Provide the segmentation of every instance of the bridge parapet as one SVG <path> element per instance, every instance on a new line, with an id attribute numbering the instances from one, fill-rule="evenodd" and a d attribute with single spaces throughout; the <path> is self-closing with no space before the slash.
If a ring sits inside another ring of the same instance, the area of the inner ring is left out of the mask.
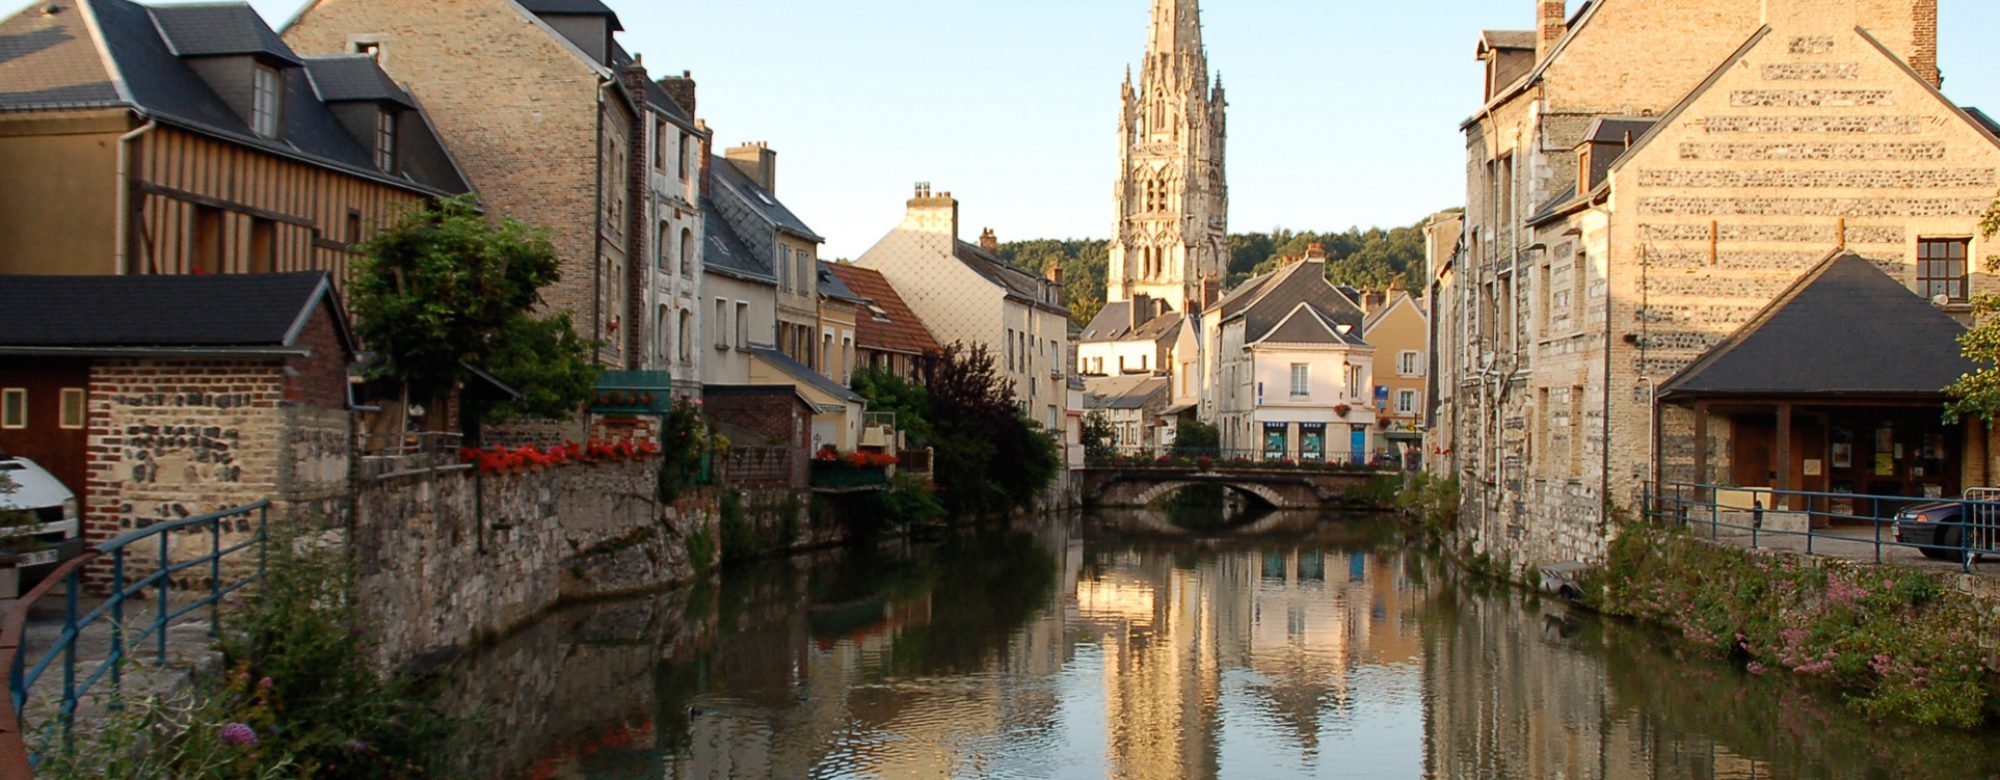
<path id="1" fill-rule="evenodd" d="M 1169 464 L 1092 466 L 1082 471 L 1082 484 L 1089 501 L 1097 506 L 1117 508 L 1145 508 L 1176 492 L 1197 485 L 1217 485 L 1253 497 L 1279 510 L 1321 510 L 1342 504 L 1350 490 L 1364 486 L 1378 478 L 1400 476 L 1400 472 L 1390 469 L 1358 469 L 1351 466 L 1320 470 L 1252 466 L 1244 468 L 1204 467 L 1179 467 Z"/>

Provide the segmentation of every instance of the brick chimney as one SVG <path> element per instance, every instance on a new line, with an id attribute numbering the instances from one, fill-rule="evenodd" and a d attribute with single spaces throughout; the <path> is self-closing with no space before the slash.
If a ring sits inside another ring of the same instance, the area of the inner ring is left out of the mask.
<path id="1" fill-rule="evenodd" d="M 712 195 L 712 180 L 713 172 L 712 143 L 713 133 L 704 120 L 696 119 L 695 124 L 700 134 L 695 140 L 699 147 L 698 158 L 698 167 L 700 194 L 705 197 Z"/>
<path id="2" fill-rule="evenodd" d="M 1139 294 L 1132 298 L 1129 307 L 1129 327 L 1134 330 L 1153 319 L 1153 301 L 1149 295 Z"/>
<path id="3" fill-rule="evenodd" d="M 776 196 L 776 152 L 770 149 L 767 142 L 755 142 L 731 148 L 725 152 L 725 158 L 741 172 L 772 195 Z"/>
<path id="4" fill-rule="evenodd" d="M 979 240 L 979 245 L 982 250 L 997 255 L 999 244 L 995 231 L 990 228 L 985 228 L 982 233 Z"/>
<path id="5" fill-rule="evenodd" d="M 1327 259 L 1327 254 L 1323 245 L 1319 243 L 1312 243 L 1308 247 L 1305 259 L 1308 262 L 1315 262 L 1324 263 Z"/>
<path id="6" fill-rule="evenodd" d="M 949 192 L 934 192 L 930 183 L 916 183 L 914 195 L 907 203 L 907 209 L 903 229 L 939 235 L 943 238 L 942 252 L 948 253 L 954 251 L 959 233 L 958 203 Z"/>
<path id="7" fill-rule="evenodd" d="M 1937 0 L 1915 0 L 1913 11 L 1913 43 L 1909 58 L 1910 67 L 1934 87 L 1941 88 L 1942 78 L 1938 58 L 1938 11 Z"/>
<path id="8" fill-rule="evenodd" d="M 1547 58 L 1554 48 L 1567 32 L 1567 0 L 1536 0 L 1537 16 L 1537 38 L 1536 59 L 1538 63 Z"/>
<path id="9" fill-rule="evenodd" d="M 696 99 L 697 83 L 692 79 L 691 71 L 684 71 L 681 76 L 661 79 L 658 84 L 678 106 L 691 118 L 698 116 Z"/>

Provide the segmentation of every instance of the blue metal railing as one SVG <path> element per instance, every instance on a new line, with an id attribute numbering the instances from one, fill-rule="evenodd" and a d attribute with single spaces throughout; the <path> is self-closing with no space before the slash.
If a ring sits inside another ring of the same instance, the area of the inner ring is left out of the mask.
<path id="1" fill-rule="evenodd" d="M 1179 448 L 1169 447 L 1162 452 L 1146 448 L 1113 448 L 1087 454 L 1087 465 L 1093 468 L 1146 470 L 1204 468 L 1239 470 L 1361 471 L 1376 469 L 1400 469 L 1403 463 L 1390 456 L 1378 457 L 1372 461 L 1348 451 L 1289 453 L 1249 449 Z"/>
<path id="2" fill-rule="evenodd" d="M 65 747 L 72 747 L 70 728 L 82 697 L 108 675 L 112 687 L 111 709 L 120 710 L 124 661 L 150 642 L 154 666 L 167 665 L 169 628 L 175 620 L 205 608 L 209 610 L 208 634 L 211 639 L 220 633 L 223 598 L 264 578 L 267 559 L 269 500 L 216 513 L 155 525 L 98 545 L 57 568 L 17 602 L 0 627 L 0 662 L 8 670 L 10 706 L 0 709 L 0 779 L 27 778 L 38 759 L 28 748 L 21 719 L 37 681 L 54 666 L 60 664 L 62 701 L 54 723 L 44 725 L 45 730 L 61 729 Z M 65 610 L 62 633 L 30 665 L 23 637 L 30 609 L 60 583 L 64 589 Z M 84 631 L 103 621 L 108 621 L 109 650 L 105 658 L 79 680 L 77 642 Z M 79 598 L 84 586 L 84 569 L 108 558 L 111 578 L 106 601 L 79 616 Z M 227 584 L 222 581 L 223 559 L 254 549 L 257 573 Z M 157 569 L 130 581 L 126 573 L 128 556 L 154 554 L 149 550 L 128 554 L 136 545 L 157 541 Z M 172 545 L 176 534 L 206 536 L 207 550 L 186 560 L 174 562 Z M 156 603 L 150 617 L 138 627 L 126 626 L 126 601 L 150 594 Z M 255 516 L 257 529 L 249 540 L 223 547 L 224 524 Z M 181 590 L 181 603 L 176 605 L 174 575 L 206 568 L 206 587 Z M 188 593 L 203 594 L 189 601 Z"/>
<path id="3" fill-rule="evenodd" d="M 1905 547 L 1931 559 L 1957 563 L 1967 573 L 1981 557 L 2000 557 L 2000 492 L 1975 490 L 1960 498 L 1933 498 L 1763 489 L 1691 483 L 1660 483 L 1646 485 L 1645 514 L 1651 521 L 1679 526 L 1716 540 L 1728 536 L 1746 538 L 1753 549 L 1803 541 L 1805 554 L 1852 558 L 1872 556 L 1873 562 L 1883 563 L 1885 552 Z M 1769 521 L 1779 518 L 1802 520 L 1803 529 L 1776 527 Z M 1869 553 L 1860 556 L 1852 545 L 1864 545 Z"/>

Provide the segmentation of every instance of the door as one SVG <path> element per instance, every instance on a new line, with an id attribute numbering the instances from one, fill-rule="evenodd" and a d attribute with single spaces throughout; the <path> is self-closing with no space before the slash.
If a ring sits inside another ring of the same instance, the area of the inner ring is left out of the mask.
<path id="1" fill-rule="evenodd" d="M 1731 421 L 1731 483 L 1740 487 L 1771 488 L 1776 482 L 1773 468 L 1776 446 L 1776 426 L 1774 416 L 1750 414 L 1732 416 Z"/>
<path id="2" fill-rule="evenodd" d="M 1367 459 L 1368 429 L 1363 426 L 1352 426 L 1350 446 L 1353 464 L 1365 464 Z"/>
<path id="3" fill-rule="evenodd" d="M 0 448 L 13 455 L 33 459 L 81 499 L 86 476 L 88 363 L 84 361 L 36 358 L 0 361 L 0 418 Z"/>

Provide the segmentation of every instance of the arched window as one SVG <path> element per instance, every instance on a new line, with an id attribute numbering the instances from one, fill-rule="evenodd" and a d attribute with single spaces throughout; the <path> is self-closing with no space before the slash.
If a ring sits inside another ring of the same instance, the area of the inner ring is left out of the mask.
<path id="1" fill-rule="evenodd" d="M 695 326 L 692 310 L 683 310 L 680 315 L 679 332 L 679 344 L 681 360 L 684 365 L 693 363 L 694 337 Z"/>
<path id="2" fill-rule="evenodd" d="M 663 366 L 671 367 L 671 355 L 670 350 L 672 335 L 669 331 L 670 323 L 668 307 L 662 306 L 657 309 L 653 323 L 653 331 L 655 339 L 655 358 L 657 363 Z"/>
<path id="3" fill-rule="evenodd" d="M 670 269 L 671 248 L 669 243 L 671 236 L 671 225 L 666 222 L 661 222 L 657 236 L 656 255 L 656 264 L 659 270 L 666 271 Z"/>
<path id="4" fill-rule="evenodd" d="M 691 229 L 683 229 L 681 233 L 680 256 L 680 273 L 684 276 L 692 277 L 693 273 L 695 246 L 694 238 Z"/>

